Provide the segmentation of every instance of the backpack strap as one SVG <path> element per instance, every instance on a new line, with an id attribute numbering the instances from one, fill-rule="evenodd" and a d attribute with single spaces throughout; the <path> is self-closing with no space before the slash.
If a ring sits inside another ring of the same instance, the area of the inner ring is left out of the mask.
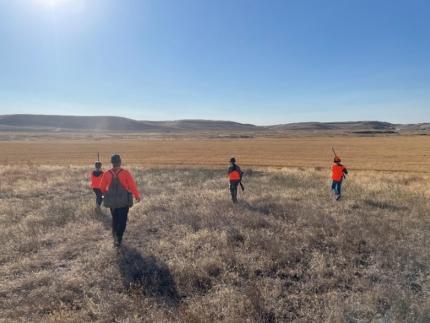
<path id="1" fill-rule="evenodd" d="M 120 169 L 116 174 L 111 168 L 109 171 L 112 175 L 112 177 L 118 177 L 118 175 L 119 175 L 122 170 L 123 172 L 123 170 L 121 167 Z"/>
<path id="2" fill-rule="evenodd" d="M 118 176 L 123 170 L 121 167 L 120 170 L 116 173 L 111 169 L 109 170 L 110 174 L 111 172 L 112 180 L 115 178 L 117 179 L 119 183 L 124 189 L 128 190 L 120 181 L 118 177 Z"/>

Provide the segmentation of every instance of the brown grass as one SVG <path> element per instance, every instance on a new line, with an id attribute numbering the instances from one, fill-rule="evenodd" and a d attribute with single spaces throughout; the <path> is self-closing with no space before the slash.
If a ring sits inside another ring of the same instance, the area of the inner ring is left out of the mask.
<path id="1" fill-rule="evenodd" d="M 110 215 L 99 216 L 93 212 L 93 194 L 87 187 L 85 176 L 87 169 L 79 167 L 21 165 L 3 167 L 0 171 L 2 182 L 0 205 L 0 321 L 88 322 L 217 322 L 428 322 L 430 318 L 430 252 L 428 246 L 430 239 L 430 177 L 425 174 L 354 172 L 346 183 L 344 199 L 336 204 L 329 193 L 326 170 L 302 169 L 255 169 L 246 171 L 246 192 L 240 195 L 240 203 L 235 206 L 230 203 L 224 169 L 184 168 L 133 169 L 144 197 L 143 202 L 132 208 L 122 251 L 113 250 L 109 227 Z"/>
<path id="2" fill-rule="evenodd" d="M 68 137 L 64 139 L 64 135 L 50 140 L 46 139 L 0 141 L 0 164 L 18 164 L 85 165 L 92 164 L 96 157 L 96 153 L 100 152 L 103 160 L 107 162 L 112 152 L 120 152 L 129 165 L 162 166 L 194 165 L 199 166 L 224 166 L 230 155 L 236 155 L 241 165 L 267 167 L 309 167 L 326 168 L 332 158 L 331 146 L 335 146 L 344 161 L 351 169 L 364 170 L 381 170 L 415 172 L 430 172 L 430 136 L 397 136 L 375 137 L 315 137 L 232 139 L 201 139 L 181 137 L 174 139 L 152 139 L 143 136 L 130 138 L 118 135 L 111 138 L 93 136 L 88 139 Z"/>

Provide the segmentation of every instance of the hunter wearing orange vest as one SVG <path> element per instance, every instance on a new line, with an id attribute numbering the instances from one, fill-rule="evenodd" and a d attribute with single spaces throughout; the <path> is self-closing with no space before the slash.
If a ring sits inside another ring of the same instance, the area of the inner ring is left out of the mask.
<path id="1" fill-rule="evenodd" d="M 111 158 L 111 162 L 113 166 L 110 170 L 104 173 L 100 186 L 102 193 L 104 193 L 104 198 L 103 202 L 104 206 L 110 208 L 112 216 L 112 233 L 114 240 L 114 246 L 118 248 L 121 244 L 127 221 L 129 209 L 133 204 L 133 196 L 137 202 L 140 202 L 141 198 L 134 180 L 133 177 L 128 170 L 121 168 L 121 159 L 119 155 L 113 155 Z"/>
<path id="2" fill-rule="evenodd" d="M 95 168 L 90 174 L 90 181 L 91 179 L 90 185 L 94 192 L 96 196 L 96 212 L 100 212 L 101 211 L 100 207 L 102 203 L 103 197 L 100 188 L 101 181 L 104 173 L 102 169 L 102 164 L 100 161 L 96 161 L 98 162 L 95 162 Z"/>
<path id="3" fill-rule="evenodd" d="M 238 202 L 237 197 L 237 189 L 239 184 L 241 184 L 243 173 L 240 168 L 236 163 L 236 160 L 233 156 L 230 160 L 230 166 L 228 170 L 228 174 L 230 183 L 230 190 L 233 203 L 237 203 Z"/>
<path id="4" fill-rule="evenodd" d="M 339 156 L 335 156 L 333 165 L 332 166 L 332 191 L 334 191 L 336 200 L 339 200 L 341 197 L 341 190 L 342 182 L 345 177 L 348 173 L 347 169 L 341 164 L 341 160 Z"/>

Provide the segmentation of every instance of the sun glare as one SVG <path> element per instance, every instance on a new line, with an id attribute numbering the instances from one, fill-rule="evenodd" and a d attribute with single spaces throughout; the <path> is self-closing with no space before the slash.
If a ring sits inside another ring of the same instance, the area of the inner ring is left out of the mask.
<path id="1" fill-rule="evenodd" d="M 37 4 L 38 2 L 39 4 L 49 8 L 53 8 L 58 7 L 66 3 L 72 1 L 70 0 L 37 0 Z"/>

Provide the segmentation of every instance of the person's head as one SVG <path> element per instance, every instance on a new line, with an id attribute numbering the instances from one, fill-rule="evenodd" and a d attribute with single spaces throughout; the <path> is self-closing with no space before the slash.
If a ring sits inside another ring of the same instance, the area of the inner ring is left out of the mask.
<path id="1" fill-rule="evenodd" d="M 231 157 L 230 162 L 231 164 L 235 164 L 236 162 L 236 161 L 235 157 Z"/>
<path id="2" fill-rule="evenodd" d="M 341 161 L 340 157 L 336 156 L 335 155 L 334 162 L 336 163 L 340 163 Z"/>
<path id="3" fill-rule="evenodd" d="M 113 154 L 111 158 L 111 162 L 113 166 L 114 167 L 120 167 L 121 165 L 121 159 L 120 155 L 116 154 L 114 154 L 114 156 Z"/>
<path id="4" fill-rule="evenodd" d="M 95 168 L 99 170 L 100 169 L 102 168 L 102 163 L 100 161 L 96 161 L 95 164 Z"/>

